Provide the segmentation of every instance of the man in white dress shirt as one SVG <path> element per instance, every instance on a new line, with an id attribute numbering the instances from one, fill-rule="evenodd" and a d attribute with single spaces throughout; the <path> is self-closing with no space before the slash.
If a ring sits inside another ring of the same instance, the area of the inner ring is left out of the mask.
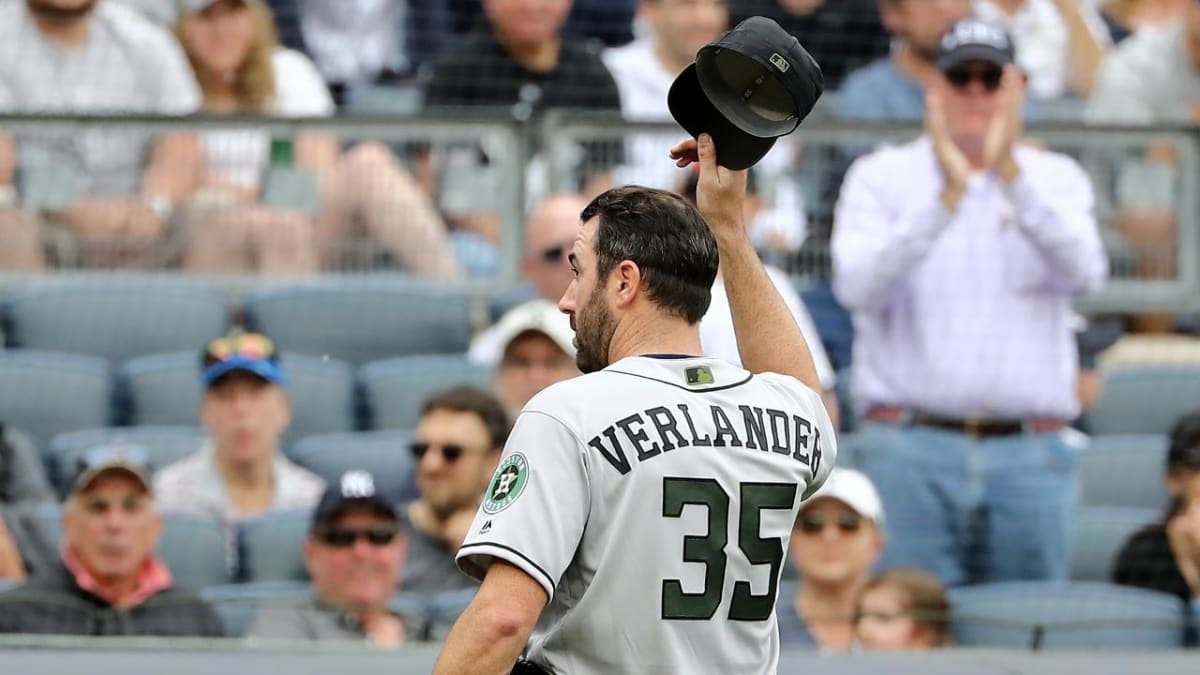
<path id="1" fill-rule="evenodd" d="M 1068 570 L 1069 516 L 1075 496 L 1074 453 L 1060 432 L 1080 412 L 1075 388 L 1078 360 L 1070 325 L 1072 295 L 1101 288 L 1108 267 L 1093 214 L 1093 191 L 1082 168 L 1069 157 L 1019 145 L 1024 87 L 1007 34 L 999 27 L 970 17 L 953 25 L 943 38 L 936 63 L 940 74 L 927 90 L 927 134 L 905 145 L 883 149 L 858 160 L 848 172 L 836 211 L 833 234 L 834 290 L 855 320 L 853 391 L 858 411 L 866 417 L 858 450 L 859 466 L 876 482 L 889 514 L 890 540 L 882 565 L 916 565 L 940 576 L 946 584 L 991 580 L 1064 578 Z"/>

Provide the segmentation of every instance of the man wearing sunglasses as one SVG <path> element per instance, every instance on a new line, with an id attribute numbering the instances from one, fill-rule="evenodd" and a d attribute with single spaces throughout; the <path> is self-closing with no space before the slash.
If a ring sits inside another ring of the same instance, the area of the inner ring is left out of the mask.
<path id="1" fill-rule="evenodd" d="M 292 407 L 285 388 L 287 379 L 272 341 L 262 334 L 237 332 L 211 342 L 201 354 L 201 383 L 205 387 L 198 417 L 211 439 L 202 450 L 159 471 L 154 478 L 161 508 L 213 515 L 230 524 L 276 510 L 311 509 L 325 488 L 322 478 L 290 461 L 282 454 L 281 441 L 291 419 Z"/>
<path id="2" fill-rule="evenodd" d="M 832 244 L 835 294 L 855 317 L 853 389 L 858 412 L 864 416 L 858 465 L 875 482 L 889 513 L 893 537 L 883 557 L 887 566 L 916 566 L 936 575 L 947 585 L 986 581 L 1066 578 L 1075 477 L 1074 451 L 1064 427 L 1079 415 L 1078 354 L 1071 327 L 1073 295 L 1098 290 L 1107 277 L 1107 263 L 1093 211 L 1093 189 L 1082 167 L 1068 156 L 1020 145 L 1024 85 L 1008 35 L 998 27 L 974 18 L 957 22 L 943 37 L 936 60 L 939 74 L 927 91 L 926 134 L 913 142 L 875 152 L 856 161 L 848 172 L 836 210 Z"/>
<path id="3" fill-rule="evenodd" d="M 781 593 L 778 606 L 781 641 L 793 647 L 808 647 L 845 652 L 851 645 L 854 633 L 855 604 L 858 592 L 866 582 L 884 547 L 884 509 L 877 490 L 865 475 L 855 469 L 837 468 L 819 491 L 803 504 L 795 523 L 788 555 L 801 582 L 789 597 Z"/>
<path id="4" fill-rule="evenodd" d="M 471 387 L 455 387 L 433 395 L 425 402 L 410 450 L 416 463 L 418 498 L 406 507 L 409 545 L 403 589 L 430 594 L 471 587 L 474 583 L 455 567 L 454 557 L 475 514 L 509 433 L 510 421 L 501 403 L 487 392 Z"/>
<path id="5" fill-rule="evenodd" d="M 390 500 L 377 492 L 372 474 L 363 470 L 349 470 L 326 490 L 315 510 L 309 535 L 304 547 L 304 559 L 312 580 L 313 600 L 298 607 L 269 607 L 259 611 L 248 633 L 251 637 L 268 639 L 363 642 L 382 647 L 398 647 L 405 641 L 407 630 L 402 618 L 389 610 L 389 604 L 397 588 L 404 564 L 406 542 L 401 525 L 402 518 Z"/>

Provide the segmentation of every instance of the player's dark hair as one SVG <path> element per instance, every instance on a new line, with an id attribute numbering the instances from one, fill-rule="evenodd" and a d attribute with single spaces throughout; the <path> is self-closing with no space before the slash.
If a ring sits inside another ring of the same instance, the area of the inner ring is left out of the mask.
<path id="1" fill-rule="evenodd" d="M 484 390 L 469 386 L 457 386 L 433 394 L 424 404 L 421 411 L 422 417 L 436 410 L 474 414 L 480 418 L 488 433 L 491 449 L 502 449 L 512 428 L 508 415 L 500 401 Z"/>
<path id="2" fill-rule="evenodd" d="M 598 217 L 596 244 L 598 278 L 602 281 L 622 261 L 628 260 L 637 265 L 645 282 L 649 299 L 668 312 L 693 324 L 698 323 L 708 309 L 719 260 L 716 242 L 708 225 L 695 207 L 678 195 L 667 191 L 637 186 L 610 189 L 593 199 L 581 213 L 583 223 Z"/>
<path id="3" fill-rule="evenodd" d="M 1181 417 L 1175 422 L 1169 435 L 1169 443 L 1166 466 L 1168 472 L 1184 470 L 1193 471 L 1200 471 L 1200 410 L 1196 410 Z"/>

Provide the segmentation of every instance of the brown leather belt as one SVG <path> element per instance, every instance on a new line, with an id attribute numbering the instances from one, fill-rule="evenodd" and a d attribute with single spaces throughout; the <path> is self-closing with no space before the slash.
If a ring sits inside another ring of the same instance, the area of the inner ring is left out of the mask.
<path id="1" fill-rule="evenodd" d="M 943 417 L 897 407 L 874 407 L 866 415 L 866 419 L 889 424 L 905 424 L 919 426 L 927 426 L 961 433 L 974 438 L 1004 437 L 1030 433 L 1054 432 L 1062 429 L 1066 424 L 1060 420 L 1048 418 L 1017 419 L 979 418 L 956 419 Z"/>

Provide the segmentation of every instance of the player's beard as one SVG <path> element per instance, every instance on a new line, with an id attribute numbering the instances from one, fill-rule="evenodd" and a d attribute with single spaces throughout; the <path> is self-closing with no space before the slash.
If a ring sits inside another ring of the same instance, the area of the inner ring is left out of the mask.
<path id="1" fill-rule="evenodd" d="M 572 319 L 576 333 L 576 365 L 582 374 L 599 371 L 608 365 L 609 349 L 616 326 L 616 321 L 604 300 L 603 287 L 598 285 L 593 291 L 587 302 Z"/>
<path id="2" fill-rule="evenodd" d="M 57 23 L 71 23 L 85 17 L 91 13 L 99 0 L 91 0 L 74 7 L 61 7 L 55 3 L 44 0 L 26 0 L 27 6 L 31 12 L 46 21 Z"/>

